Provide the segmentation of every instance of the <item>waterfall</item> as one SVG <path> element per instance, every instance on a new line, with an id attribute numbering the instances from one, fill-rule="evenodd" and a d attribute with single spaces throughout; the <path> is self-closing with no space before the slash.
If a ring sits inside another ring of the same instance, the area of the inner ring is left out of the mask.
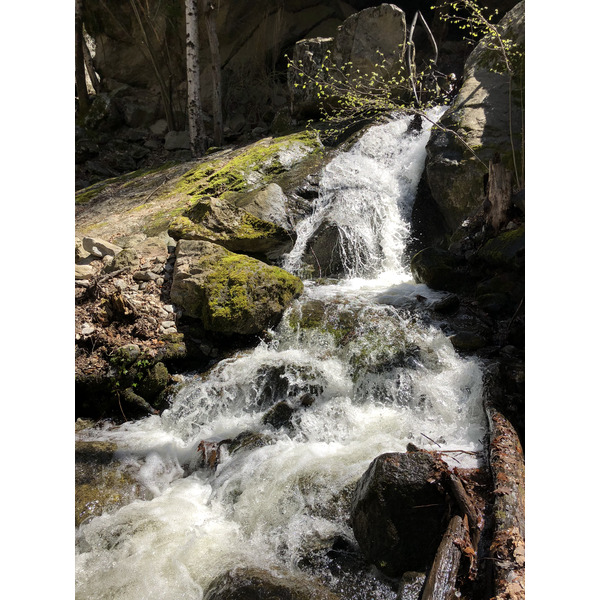
<path id="1" fill-rule="evenodd" d="M 343 255 L 344 271 L 348 277 L 375 276 L 390 273 L 405 280 L 411 279 L 403 270 L 401 260 L 409 232 L 408 223 L 412 206 L 425 161 L 425 149 L 433 121 L 439 119 L 447 107 L 437 107 L 426 113 L 430 120 L 422 119 L 421 127 L 409 131 L 413 116 L 398 116 L 389 123 L 369 128 L 350 151 L 337 155 L 325 168 L 321 179 L 319 196 L 312 215 L 297 226 L 297 242 L 284 261 L 284 268 L 294 273 L 300 270 L 303 256 L 312 238 L 324 222 L 335 224 L 340 236 L 339 246 Z"/>
<path id="2" fill-rule="evenodd" d="M 408 216 L 422 169 L 429 126 L 416 134 L 408 132 L 408 119 L 402 117 L 370 129 L 350 151 L 339 155 L 326 167 L 315 212 L 299 226 L 297 244 L 286 259 L 286 268 L 297 271 L 311 238 L 325 219 L 337 225 L 344 241 L 346 278 L 336 286 L 307 282 L 304 294 L 290 307 L 269 340 L 254 349 L 223 360 L 202 376 L 188 375 L 165 413 L 118 427 L 80 433 L 85 438 L 117 442 L 121 459 L 135 470 L 137 480 L 153 495 L 80 524 L 76 536 L 77 599 L 200 599 L 212 579 L 229 568 L 244 566 L 293 572 L 303 568 L 319 576 L 349 599 L 396 599 L 395 587 L 367 569 L 356 578 L 331 571 L 320 558 L 334 539 L 354 540 L 346 517 L 352 488 L 372 460 L 383 452 L 404 451 L 409 441 L 427 449 L 465 451 L 463 465 L 474 466 L 485 430 L 482 406 L 482 370 L 476 361 L 459 357 L 444 334 L 408 310 L 417 293 L 431 302 L 437 293 L 413 282 L 402 266 L 402 253 L 408 234 Z M 198 448 L 201 443 L 223 443 L 217 469 L 205 468 Z M 273 408 L 284 403 L 288 411 L 278 417 Z"/>

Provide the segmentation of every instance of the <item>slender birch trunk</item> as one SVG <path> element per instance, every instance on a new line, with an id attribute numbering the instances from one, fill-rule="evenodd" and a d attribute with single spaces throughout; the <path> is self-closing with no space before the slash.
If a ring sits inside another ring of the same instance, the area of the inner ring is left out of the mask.
<path id="1" fill-rule="evenodd" d="M 206 139 L 201 104 L 200 68 L 198 48 L 199 44 L 198 7 L 198 0 L 185 0 L 186 22 L 186 45 L 187 79 L 188 100 L 187 102 L 190 139 L 192 153 L 194 157 L 202 156 L 206 149 Z"/>
<path id="2" fill-rule="evenodd" d="M 83 46 L 85 42 L 83 34 L 83 0 L 76 0 L 75 9 L 75 78 L 78 100 L 79 98 L 79 109 L 80 115 L 85 116 L 89 109 L 90 103 L 87 88 L 85 72 L 85 66 Z"/>
<path id="3" fill-rule="evenodd" d="M 100 93 L 100 84 L 98 78 L 94 69 L 93 60 L 90 50 L 85 40 L 85 36 L 83 36 L 83 42 L 82 46 L 85 66 L 87 70 L 88 75 L 93 88 L 96 94 Z"/>
<path id="4" fill-rule="evenodd" d="M 211 69 L 213 85 L 213 108 L 214 144 L 220 147 L 223 143 L 222 93 L 221 88 L 221 63 L 218 37 L 216 27 L 216 12 L 213 0 L 202 0 L 203 10 L 211 57 Z"/>

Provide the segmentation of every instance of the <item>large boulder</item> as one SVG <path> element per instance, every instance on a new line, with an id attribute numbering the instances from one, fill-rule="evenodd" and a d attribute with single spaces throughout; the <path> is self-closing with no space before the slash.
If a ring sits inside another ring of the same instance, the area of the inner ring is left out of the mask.
<path id="1" fill-rule="evenodd" d="M 373 72 L 384 78 L 402 69 L 406 38 L 406 21 L 404 11 L 392 4 L 384 3 L 378 6 L 367 8 L 350 16 L 338 27 L 334 37 L 324 37 L 301 40 L 295 44 L 292 62 L 295 65 L 288 70 L 288 82 L 291 98 L 292 113 L 298 115 L 317 115 L 321 99 L 331 103 L 336 95 L 327 92 L 328 98 L 323 98 L 322 93 L 326 90 L 320 85 L 316 85 L 309 80 L 316 78 L 327 85 L 339 80 L 344 87 L 350 79 L 358 83 L 363 78 L 369 78 Z M 382 65 L 384 59 L 386 64 Z"/>
<path id="2" fill-rule="evenodd" d="M 266 570 L 246 568 L 230 570 L 213 580 L 209 586 L 204 597 L 205 600 L 339 600 L 338 596 L 327 589 L 317 582 L 306 578 L 289 574 L 277 576 Z"/>
<path id="3" fill-rule="evenodd" d="M 200 320 L 206 330 L 219 333 L 256 334 L 276 324 L 280 319 L 287 305 L 302 292 L 303 285 L 300 279 L 277 267 L 271 266 L 248 256 L 236 254 L 218 245 L 204 241 L 180 240 L 177 246 L 171 298 L 174 303 L 182 307 L 186 315 Z"/>
<path id="4" fill-rule="evenodd" d="M 446 507 L 444 492 L 436 482 L 444 468 L 440 460 L 424 452 L 382 454 L 374 460 L 358 482 L 351 507 L 351 523 L 357 541 L 366 558 L 388 576 L 396 577 L 407 571 L 422 571 L 432 562 L 444 531 Z"/>
<path id="5" fill-rule="evenodd" d="M 524 107 L 522 103 L 523 79 L 523 58 L 516 57 L 513 78 L 509 77 L 499 51 L 493 49 L 494 39 L 490 33 L 480 41 L 468 58 L 464 70 L 463 83 L 457 96 L 451 107 L 441 119 L 442 128 L 434 128 L 427 146 L 426 181 L 434 203 L 447 227 L 449 232 L 454 231 L 461 223 L 481 206 L 486 194 L 487 169 L 490 161 L 497 155 L 505 166 L 512 171 L 521 169 L 523 133 L 522 127 Z M 524 51 L 525 20 L 524 15 L 525 1 L 516 5 L 498 24 L 498 29 L 503 37 L 511 41 L 517 54 Z M 421 194 L 416 202 L 413 215 L 419 214 L 420 202 L 427 200 L 428 194 Z"/>

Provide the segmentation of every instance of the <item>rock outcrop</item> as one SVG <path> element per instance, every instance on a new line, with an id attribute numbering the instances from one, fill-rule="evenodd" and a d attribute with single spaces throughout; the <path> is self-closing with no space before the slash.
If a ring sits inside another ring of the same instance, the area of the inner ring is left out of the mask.
<path id="1" fill-rule="evenodd" d="M 467 60 L 464 71 L 463 83 L 455 100 L 440 122 L 443 127 L 434 130 L 428 143 L 425 182 L 427 190 L 422 192 L 415 205 L 415 214 L 420 213 L 420 203 L 425 202 L 429 192 L 435 209 L 439 212 L 447 234 L 452 232 L 481 206 L 485 198 L 488 164 L 497 155 L 505 166 L 515 173 L 514 180 L 521 175 L 523 135 L 524 45 L 525 25 L 524 21 L 525 1 L 513 8 L 498 24 L 498 32 L 513 44 L 512 59 L 513 77 L 509 76 L 494 34 L 490 33 L 480 41 Z M 415 224 L 417 231 L 424 224 L 416 217 Z"/>

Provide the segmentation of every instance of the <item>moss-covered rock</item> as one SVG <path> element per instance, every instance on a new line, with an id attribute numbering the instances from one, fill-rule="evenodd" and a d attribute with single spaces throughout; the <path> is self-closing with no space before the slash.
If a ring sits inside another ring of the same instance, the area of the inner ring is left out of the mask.
<path id="1" fill-rule="evenodd" d="M 278 175 L 290 169 L 309 155 L 323 148 L 315 132 L 305 131 L 278 138 L 265 138 L 220 161 L 203 162 L 197 167 L 185 174 L 180 183 L 179 190 L 190 196 L 195 200 L 202 200 L 210 197 L 233 198 L 238 192 L 249 191 L 265 185 Z"/>
<path id="2" fill-rule="evenodd" d="M 476 255 L 477 259 L 486 263 L 491 266 L 512 269 L 518 269 L 524 266 L 525 254 L 525 226 L 523 225 L 513 230 L 506 231 L 491 239 L 486 242 Z"/>
<path id="3" fill-rule="evenodd" d="M 195 208 L 186 213 L 196 217 L 194 221 L 190 216 L 179 216 L 172 221 L 169 227 L 169 233 L 174 239 L 197 240 L 208 241 L 219 244 L 231 251 L 259 255 L 263 255 L 274 258 L 290 250 L 294 239 L 284 229 L 273 223 L 258 218 L 242 209 L 236 207 L 226 201 L 217 199 L 210 199 L 198 203 Z"/>
<path id="4" fill-rule="evenodd" d="M 303 285 L 300 279 L 277 267 L 270 266 L 250 257 L 233 253 L 211 242 L 182 240 L 178 243 L 171 296 L 172 301 L 182 307 L 187 315 L 201 320 L 206 330 L 219 333 L 256 334 L 276 324 L 291 301 L 303 291 Z"/>

